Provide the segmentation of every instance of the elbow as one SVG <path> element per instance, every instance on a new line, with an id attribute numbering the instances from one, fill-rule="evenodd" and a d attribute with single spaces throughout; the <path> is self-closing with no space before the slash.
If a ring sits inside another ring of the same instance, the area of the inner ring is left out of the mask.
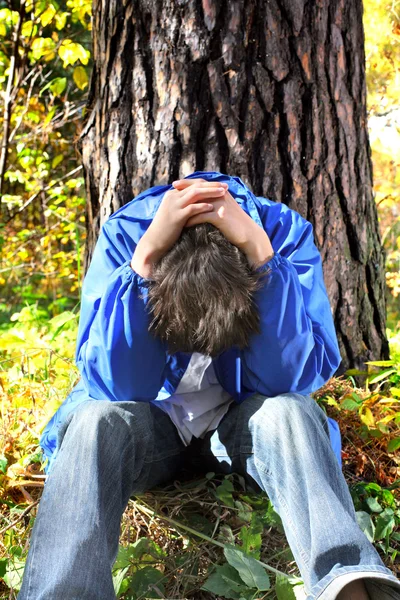
<path id="1" fill-rule="evenodd" d="M 337 344 L 328 345 L 322 344 L 318 344 L 310 354 L 301 372 L 301 377 L 299 378 L 296 386 L 299 393 L 309 394 L 321 388 L 336 372 L 341 362 L 341 357 Z"/>

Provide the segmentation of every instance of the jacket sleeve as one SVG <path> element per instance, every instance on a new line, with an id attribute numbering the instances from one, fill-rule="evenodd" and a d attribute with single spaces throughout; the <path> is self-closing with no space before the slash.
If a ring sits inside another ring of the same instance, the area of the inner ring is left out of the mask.
<path id="1" fill-rule="evenodd" d="M 163 372 L 166 362 L 166 350 L 162 343 L 148 333 L 149 316 L 146 310 L 147 296 L 146 280 L 132 270 L 130 262 L 136 243 L 121 227 L 118 219 L 112 219 L 104 225 L 98 240 L 91 263 L 83 284 L 79 327 L 76 354 L 76 361 L 89 396 L 94 399 L 105 399 L 119 401 L 150 401 L 156 397 L 163 381 Z M 138 237 L 138 227 L 134 224 L 130 225 L 135 233 L 134 237 Z"/>
<path id="2" fill-rule="evenodd" d="M 312 225 L 297 213 L 283 205 L 276 204 L 270 211 L 267 206 L 262 206 L 261 214 L 262 224 L 269 235 L 275 255 L 263 268 L 265 272 L 261 289 L 256 292 L 256 303 L 259 308 L 261 333 L 253 336 L 249 347 L 242 352 L 243 384 L 248 388 L 269 396 L 290 392 L 307 394 L 318 389 L 334 374 L 341 360 L 332 314 L 324 283 L 321 256 L 314 243 Z"/>

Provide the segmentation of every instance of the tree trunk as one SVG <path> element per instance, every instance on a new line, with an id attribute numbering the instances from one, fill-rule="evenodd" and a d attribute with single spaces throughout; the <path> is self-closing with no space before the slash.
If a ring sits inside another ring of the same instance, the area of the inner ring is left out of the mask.
<path id="1" fill-rule="evenodd" d="M 362 0 L 319 0 L 307 3 L 303 0 L 119 0 L 94 0 L 93 11 L 94 65 L 85 126 L 80 140 L 88 194 L 87 222 L 88 226 L 87 262 L 91 255 L 101 225 L 113 212 L 147 187 L 171 181 L 197 170 L 215 170 L 241 177 L 254 193 L 285 203 L 313 223 L 316 243 L 322 254 L 326 284 L 334 314 L 343 361 L 340 372 L 349 367 L 362 367 L 364 361 L 388 357 L 388 346 L 385 334 L 385 270 L 372 187 L 372 170 L 367 128 Z"/>

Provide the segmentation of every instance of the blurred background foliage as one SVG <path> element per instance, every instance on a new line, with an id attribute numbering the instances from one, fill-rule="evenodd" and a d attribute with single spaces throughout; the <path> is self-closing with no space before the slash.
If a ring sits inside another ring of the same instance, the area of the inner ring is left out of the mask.
<path id="1" fill-rule="evenodd" d="M 388 309 L 388 328 L 399 331 L 400 324 L 400 168 L 400 2 L 396 0 L 389 1 L 381 0 L 364 0 L 364 19 L 369 133 L 372 152 L 375 198 L 378 210 L 382 239 L 387 255 L 386 270 Z"/>
<path id="2" fill-rule="evenodd" d="M 26 539 L 32 523 L 19 518 L 42 485 L 38 444 L 41 430 L 77 379 L 77 371 L 73 364 L 85 237 L 85 194 L 81 167 L 75 147 L 84 114 L 91 68 L 91 0 L 28 0 L 16 3 L 0 0 L 0 138 L 7 141 L 0 150 L 0 409 L 0 529 L 7 532 L 0 544 L 0 574 L 7 597 L 14 597 L 9 589 L 17 590 L 26 554 Z M 351 372 L 345 382 L 339 381 L 322 390 L 317 399 L 339 423 L 345 442 L 343 458 L 347 474 L 370 482 L 370 488 L 354 488 L 352 492 L 363 526 L 382 553 L 393 563 L 400 549 L 400 505 L 396 497 L 400 478 L 400 462 L 396 455 L 400 442 L 400 299 L 400 1 L 364 0 L 364 17 L 368 96 L 368 115 L 374 174 L 374 190 L 382 237 L 387 256 L 386 270 L 388 309 L 388 331 L 392 360 L 368 365 L 365 387 L 357 390 Z"/>

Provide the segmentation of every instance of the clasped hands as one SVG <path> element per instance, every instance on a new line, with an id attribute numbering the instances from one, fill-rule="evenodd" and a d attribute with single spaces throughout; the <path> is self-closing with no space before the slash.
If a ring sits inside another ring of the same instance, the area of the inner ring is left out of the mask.
<path id="1" fill-rule="evenodd" d="M 228 191 L 228 185 L 224 183 L 207 181 L 202 179 L 186 179 L 173 182 L 173 189 L 166 192 L 153 220 L 147 230 L 139 241 L 131 261 L 131 266 L 134 271 L 144 278 L 151 278 L 153 265 L 163 257 L 178 239 L 184 227 L 189 227 L 202 223 L 210 223 L 219 229 L 230 242 L 241 249 L 248 259 L 250 265 L 257 267 L 262 265 L 270 259 L 274 253 L 268 235 L 239 205 Z"/>

